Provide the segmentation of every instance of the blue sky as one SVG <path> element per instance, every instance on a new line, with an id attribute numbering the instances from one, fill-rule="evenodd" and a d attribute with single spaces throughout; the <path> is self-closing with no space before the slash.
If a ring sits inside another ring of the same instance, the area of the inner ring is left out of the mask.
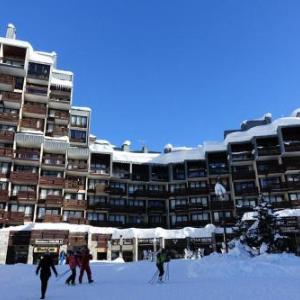
<path id="1" fill-rule="evenodd" d="M 35 50 L 54 51 L 58 52 L 58 67 L 75 72 L 74 105 L 90 106 L 92 110 L 92 132 L 100 138 L 106 138 L 118 146 L 126 139 L 131 140 L 134 148 L 140 148 L 144 143 L 153 150 L 161 150 L 167 142 L 177 146 L 196 146 L 206 140 L 221 140 L 225 129 L 237 128 L 243 120 L 262 116 L 265 112 L 271 112 L 274 118 L 290 114 L 292 110 L 300 106 L 300 1 L 215 0 L 197 1 L 156 0 L 82 1 L 6 1 L 5 8 L 0 10 L 0 32 L 4 36 L 6 24 L 12 22 L 17 28 L 17 37 L 31 42 Z"/>

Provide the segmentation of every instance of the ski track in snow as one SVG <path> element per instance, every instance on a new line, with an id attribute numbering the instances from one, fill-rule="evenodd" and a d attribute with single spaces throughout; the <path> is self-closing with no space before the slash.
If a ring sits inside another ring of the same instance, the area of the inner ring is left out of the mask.
<path id="1" fill-rule="evenodd" d="M 64 283 L 67 275 L 63 278 L 57 281 L 54 275 L 50 279 L 46 299 L 53 300 L 71 299 L 76 300 L 98 299 L 111 300 L 151 300 L 155 299 L 170 300 L 188 299 L 223 300 L 263 300 L 295 300 L 300 298 L 300 258 L 295 256 L 286 254 L 276 255 L 264 255 L 253 258 L 244 257 L 234 253 L 230 255 L 213 254 L 200 260 L 174 260 L 169 263 L 170 280 L 163 284 L 148 284 L 156 269 L 155 264 L 147 261 L 142 262 L 122 264 L 106 263 L 92 263 L 92 270 L 95 283 L 89 285 L 85 276 L 83 285 L 67 286 Z M 20 264 L 16 265 L 0 265 L 0 280 L 1 300 L 29 300 L 40 299 L 40 278 L 34 274 L 36 266 Z M 58 273 L 63 272 L 69 267 L 65 266 L 57 266 Z"/>

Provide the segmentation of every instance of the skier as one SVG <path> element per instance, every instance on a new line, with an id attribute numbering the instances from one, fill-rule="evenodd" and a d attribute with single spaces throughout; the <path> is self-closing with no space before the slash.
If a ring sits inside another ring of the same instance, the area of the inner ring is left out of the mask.
<path id="1" fill-rule="evenodd" d="M 45 295 L 47 288 L 48 281 L 51 275 L 51 271 L 50 269 L 51 267 L 57 278 L 58 275 L 54 265 L 51 257 L 49 251 L 47 251 L 44 256 L 40 261 L 38 266 L 36 270 L 36 274 L 37 276 L 40 270 L 41 289 L 41 298 L 39 299 L 45 299 Z"/>
<path id="2" fill-rule="evenodd" d="M 89 249 L 86 247 L 82 252 L 81 256 L 80 265 L 80 272 L 79 281 L 80 285 L 82 283 L 82 279 L 84 272 L 85 271 L 86 271 L 88 279 L 88 282 L 91 283 L 93 282 L 92 277 L 91 271 L 90 267 L 89 262 L 92 258 L 92 256 L 90 253 Z"/>
<path id="3" fill-rule="evenodd" d="M 59 257 L 59 265 L 64 265 L 65 263 L 65 258 L 66 256 L 64 251 L 61 251 Z"/>
<path id="4" fill-rule="evenodd" d="M 72 272 L 70 276 L 67 279 L 65 283 L 75 285 L 76 271 L 76 267 L 80 265 L 79 264 L 77 257 L 74 255 L 73 251 L 69 251 L 67 258 L 68 263 L 71 271 Z"/>
<path id="5" fill-rule="evenodd" d="M 156 265 L 159 271 L 159 280 L 161 283 L 163 278 L 164 272 L 164 263 L 170 261 L 170 259 L 166 250 L 167 249 L 163 249 L 159 252 L 158 253 L 156 259 Z"/>

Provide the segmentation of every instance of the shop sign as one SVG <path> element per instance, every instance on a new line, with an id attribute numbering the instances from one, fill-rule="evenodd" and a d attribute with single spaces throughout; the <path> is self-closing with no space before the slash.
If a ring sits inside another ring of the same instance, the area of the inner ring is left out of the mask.
<path id="1" fill-rule="evenodd" d="M 141 244 L 152 244 L 156 242 L 157 243 L 159 243 L 159 239 L 150 238 L 148 239 L 138 239 L 138 243 Z"/>
<path id="2" fill-rule="evenodd" d="M 35 242 L 35 244 L 40 245 L 59 245 L 63 244 L 63 239 L 36 239 Z"/>
<path id="3" fill-rule="evenodd" d="M 58 248 L 56 247 L 35 247 L 34 249 L 34 253 L 46 253 L 44 252 L 56 253 L 58 252 Z"/>

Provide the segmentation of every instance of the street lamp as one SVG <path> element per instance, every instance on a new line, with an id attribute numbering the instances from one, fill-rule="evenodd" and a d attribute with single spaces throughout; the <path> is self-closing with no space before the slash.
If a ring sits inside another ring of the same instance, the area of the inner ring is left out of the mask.
<path id="1" fill-rule="evenodd" d="M 223 235 L 223 240 L 225 245 L 225 249 L 226 253 L 228 253 L 227 236 L 225 223 L 225 219 L 223 207 L 223 201 L 225 200 L 226 190 L 222 184 L 220 183 L 219 178 L 216 183 L 214 188 L 216 196 L 217 196 L 219 201 L 221 201 L 222 207 L 222 217 Z"/>
<path id="2" fill-rule="evenodd" d="M 120 239 L 119 243 L 120 247 L 119 257 L 122 258 L 123 258 L 123 253 L 122 252 L 123 248 L 122 250 L 123 244 L 123 239 L 122 235 L 120 235 Z"/>

